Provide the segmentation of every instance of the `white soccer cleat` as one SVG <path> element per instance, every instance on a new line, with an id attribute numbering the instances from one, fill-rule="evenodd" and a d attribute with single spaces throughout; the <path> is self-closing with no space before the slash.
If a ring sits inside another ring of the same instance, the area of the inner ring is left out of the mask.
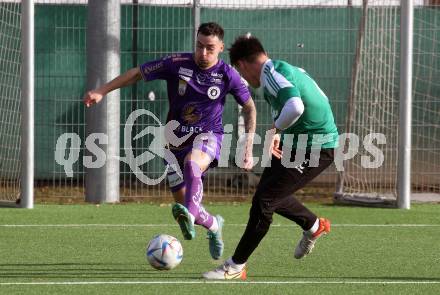
<path id="1" fill-rule="evenodd" d="M 321 236 L 330 232 L 330 225 L 331 225 L 329 220 L 324 218 L 320 218 L 319 221 L 319 227 L 317 231 L 313 234 L 308 234 L 310 233 L 303 232 L 303 236 L 296 247 L 294 254 L 295 259 L 300 259 L 307 255 L 311 253 L 314 247 L 316 240 Z"/>
<path id="2" fill-rule="evenodd" d="M 203 278 L 210 280 L 230 280 L 237 279 L 246 280 L 247 276 L 246 270 L 246 266 L 241 269 L 237 269 L 235 268 L 226 261 L 226 262 L 215 269 L 214 270 L 203 273 Z"/>

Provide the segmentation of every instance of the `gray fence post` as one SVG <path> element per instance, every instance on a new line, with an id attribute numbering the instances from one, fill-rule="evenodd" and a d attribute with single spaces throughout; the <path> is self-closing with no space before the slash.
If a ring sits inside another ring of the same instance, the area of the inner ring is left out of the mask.
<path id="1" fill-rule="evenodd" d="M 22 85 L 21 110 L 22 114 L 21 119 L 21 136 L 22 140 L 21 147 L 21 184 L 20 207 L 30 209 L 34 207 L 34 195 L 33 191 L 34 177 L 34 1 L 22 1 L 23 14 L 22 18 L 22 69 L 21 73 Z"/>
<path id="2" fill-rule="evenodd" d="M 399 209 L 410 209 L 411 187 L 411 144 L 412 112 L 412 80 L 413 34 L 413 0 L 401 0 L 401 39 L 400 48 L 401 52 L 400 59 L 400 92 L 399 111 L 398 160 L 397 193 L 397 204 Z"/>
<path id="3" fill-rule="evenodd" d="M 119 163 L 120 131 L 120 93 L 118 89 L 107 95 L 102 102 L 86 110 L 86 137 L 95 132 L 106 134 L 107 142 L 95 141 L 95 144 L 105 152 L 106 158 L 104 166 L 96 168 L 86 168 L 85 185 L 85 200 L 92 203 L 119 202 Z M 88 3 L 87 29 L 87 89 L 91 90 L 111 80 L 120 74 L 120 0 L 95 0 Z M 86 149 L 85 153 L 91 156 L 96 160 L 96 156 Z"/>
<path id="4" fill-rule="evenodd" d="M 193 50 L 195 51 L 197 40 L 197 34 L 198 28 L 200 25 L 200 0 L 194 0 L 193 5 L 193 23 L 194 27 L 193 34 Z"/>

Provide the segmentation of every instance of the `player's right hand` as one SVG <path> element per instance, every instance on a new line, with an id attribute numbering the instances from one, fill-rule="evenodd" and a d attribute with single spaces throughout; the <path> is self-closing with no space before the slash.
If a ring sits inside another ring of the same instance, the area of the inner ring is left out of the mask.
<path id="1" fill-rule="evenodd" d="M 100 102 L 104 96 L 103 94 L 97 91 L 93 90 L 92 91 L 88 91 L 85 95 L 84 94 L 83 101 L 86 106 L 86 107 L 90 107 L 92 105 Z"/>
<path id="2" fill-rule="evenodd" d="M 243 162 L 243 166 L 242 168 L 246 171 L 251 171 L 254 165 L 252 153 L 252 148 L 248 149 L 247 147 L 246 149 Z"/>

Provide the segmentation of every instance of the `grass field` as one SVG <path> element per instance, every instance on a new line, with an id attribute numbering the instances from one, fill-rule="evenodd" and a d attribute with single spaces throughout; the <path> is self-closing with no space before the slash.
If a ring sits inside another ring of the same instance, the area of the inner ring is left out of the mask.
<path id="1" fill-rule="evenodd" d="M 440 205 L 413 205 L 412 210 L 378 209 L 309 204 L 311 208 L 320 215 L 330 218 L 333 223 L 331 234 L 321 239 L 311 255 L 302 260 L 294 260 L 293 249 L 301 234 L 299 227 L 293 225 L 287 220 L 277 216 L 270 231 L 248 263 L 248 280 L 244 282 L 209 282 L 201 279 L 201 273 L 217 266 L 219 262 L 210 259 L 204 230 L 198 227 L 196 241 L 184 241 L 171 216 L 171 207 L 167 205 L 128 204 L 124 205 L 38 205 L 34 210 L 0 209 L 0 294 L 237 294 L 342 294 L 440 294 Z M 184 258 L 182 264 L 172 271 L 155 271 L 147 263 L 144 255 L 146 242 L 157 233 L 169 233 L 181 240 L 184 248 Z M 213 204 L 207 206 L 210 212 L 222 214 L 226 221 L 224 235 L 226 246 L 224 259 L 231 255 L 244 229 L 248 216 L 249 204 Z"/>

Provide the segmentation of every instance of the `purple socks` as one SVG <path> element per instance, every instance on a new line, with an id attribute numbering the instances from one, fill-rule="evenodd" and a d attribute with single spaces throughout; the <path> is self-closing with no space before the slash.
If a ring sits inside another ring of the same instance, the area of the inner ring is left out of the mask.
<path id="1" fill-rule="evenodd" d="M 200 225 L 209 230 L 213 223 L 213 216 L 206 211 L 201 204 L 203 193 L 202 172 L 199 166 L 196 162 L 192 161 L 187 161 L 184 168 L 184 178 L 186 186 L 185 201 L 185 206 L 188 210 L 195 218 L 195 224 Z"/>

